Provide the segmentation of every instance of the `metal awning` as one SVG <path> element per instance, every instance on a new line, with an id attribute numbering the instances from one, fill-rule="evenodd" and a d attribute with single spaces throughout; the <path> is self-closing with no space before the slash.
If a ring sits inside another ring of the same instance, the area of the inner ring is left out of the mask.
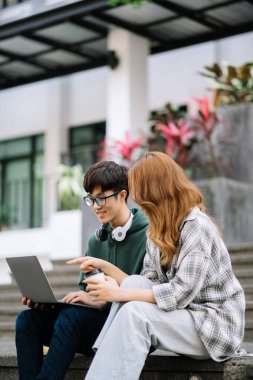
<path id="1" fill-rule="evenodd" d="M 154 54 L 246 32 L 253 30 L 253 1 L 231 0 L 155 0 L 144 3 L 140 9 L 136 9 L 129 5 L 124 5 L 113 8 L 108 4 L 108 0 L 29 0 L 12 6 L 1 8 L 6 1 L 0 0 L 0 89 L 4 89 L 41 80 L 69 74 L 106 65 L 113 67 L 117 64 L 115 52 L 107 52 L 107 36 L 110 29 L 115 26 L 125 29 L 149 39 L 150 43 L 150 53 Z"/>

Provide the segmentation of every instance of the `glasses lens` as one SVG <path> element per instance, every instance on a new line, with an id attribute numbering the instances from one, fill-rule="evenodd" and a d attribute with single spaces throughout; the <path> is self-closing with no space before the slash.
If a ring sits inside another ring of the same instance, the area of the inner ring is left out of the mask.
<path id="1" fill-rule="evenodd" d="M 92 197 L 88 196 L 84 198 L 86 205 L 90 207 L 93 206 L 94 202 L 94 199 Z"/>
<path id="2" fill-rule="evenodd" d="M 96 198 L 96 200 L 95 201 L 98 206 L 104 206 L 106 203 L 106 199 L 102 197 L 100 198 Z"/>

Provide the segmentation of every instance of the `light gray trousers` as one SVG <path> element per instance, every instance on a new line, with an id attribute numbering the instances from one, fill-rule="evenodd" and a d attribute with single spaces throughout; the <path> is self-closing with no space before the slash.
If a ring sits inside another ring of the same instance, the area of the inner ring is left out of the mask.
<path id="1" fill-rule="evenodd" d="M 171 311 L 167 312 L 158 308 L 157 305 L 145 302 L 137 301 L 133 301 L 125 303 L 113 303 L 109 316 L 102 330 L 93 347 L 97 351 L 89 370 L 85 378 L 87 380 L 138 380 L 151 346 L 156 348 L 199 359 L 206 359 L 210 357 L 196 331 L 193 319 L 188 311 L 184 309 Z M 154 285 L 150 280 L 140 276 L 135 275 L 127 277 L 123 282 L 121 286 L 127 288 L 150 288 Z"/>

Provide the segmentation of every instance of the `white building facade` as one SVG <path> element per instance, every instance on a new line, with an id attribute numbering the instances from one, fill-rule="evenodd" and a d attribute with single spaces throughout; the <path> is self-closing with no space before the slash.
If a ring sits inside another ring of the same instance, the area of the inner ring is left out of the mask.
<path id="1" fill-rule="evenodd" d="M 77 157 L 81 150 L 84 154 L 84 162 L 87 167 L 97 159 L 94 149 L 98 146 L 99 139 L 106 137 L 108 141 L 123 139 L 127 130 L 133 137 L 148 131 L 148 112 L 161 108 L 168 102 L 179 104 L 187 103 L 190 99 L 207 95 L 208 82 L 199 74 L 205 65 L 211 65 L 215 62 L 227 61 L 234 66 L 253 61 L 253 32 L 150 56 L 148 40 L 124 30 L 116 28 L 111 30 L 108 40 L 108 49 L 115 51 L 119 59 L 119 64 L 113 71 L 107 66 L 57 78 L 0 91 L 0 159 L 1 181 L 29 181 L 33 178 L 32 194 L 25 195 L 13 190 L 13 198 L 24 196 L 19 202 L 24 209 L 16 212 L 21 213 L 20 220 L 14 221 L 12 229 L 0 231 L 0 259 L 9 256 L 27 255 L 34 254 L 44 258 L 44 265 L 50 267 L 50 259 L 81 256 L 82 252 L 81 225 L 81 211 L 72 211 L 63 215 L 60 222 L 57 217 L 58 202 L 56 189 L 57 181 L 56 171 L 59 164 L 70 157 Z M 0 278 L 4 282 L 9 281 L 5 261 L 1 260 Z M 33 203 L 26 204 L 26 196 L 33 199 Z M 14 199 L 11 204 L 16 204 Z"/>

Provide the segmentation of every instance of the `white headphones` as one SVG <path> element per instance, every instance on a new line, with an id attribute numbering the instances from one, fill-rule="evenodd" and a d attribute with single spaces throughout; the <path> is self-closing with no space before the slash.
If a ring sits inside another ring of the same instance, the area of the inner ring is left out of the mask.
<path id="1" fill-rule="evenodd" d="M 122 227 L 116 227 L 116 228 L 112 230 L 111 234 L 112 238 L 113 239 L 117 241 L 123 241 L 125 239 L 127 231 L 128 231 L 131 226 L 133 218 L 133 215 L 130 211 L 130 216 L 126 224 Z"/>
<path id="2" fill-rule="evenodd" d="M 112 230 L 111 235 L 112 239 L 116 241 L 122 241 L 125 239 L 127 231 L 130 229 L 134 215 L 130 211 L 130 216 L 126 224 L 122 227 L 116 227 L 116 228 Z M 107 240 L 108 236 L 108 231 L 107 233 L 106 225 L 102 225 L 95 233 L 95 236 L 98 241 L 103 241 Z"/>

